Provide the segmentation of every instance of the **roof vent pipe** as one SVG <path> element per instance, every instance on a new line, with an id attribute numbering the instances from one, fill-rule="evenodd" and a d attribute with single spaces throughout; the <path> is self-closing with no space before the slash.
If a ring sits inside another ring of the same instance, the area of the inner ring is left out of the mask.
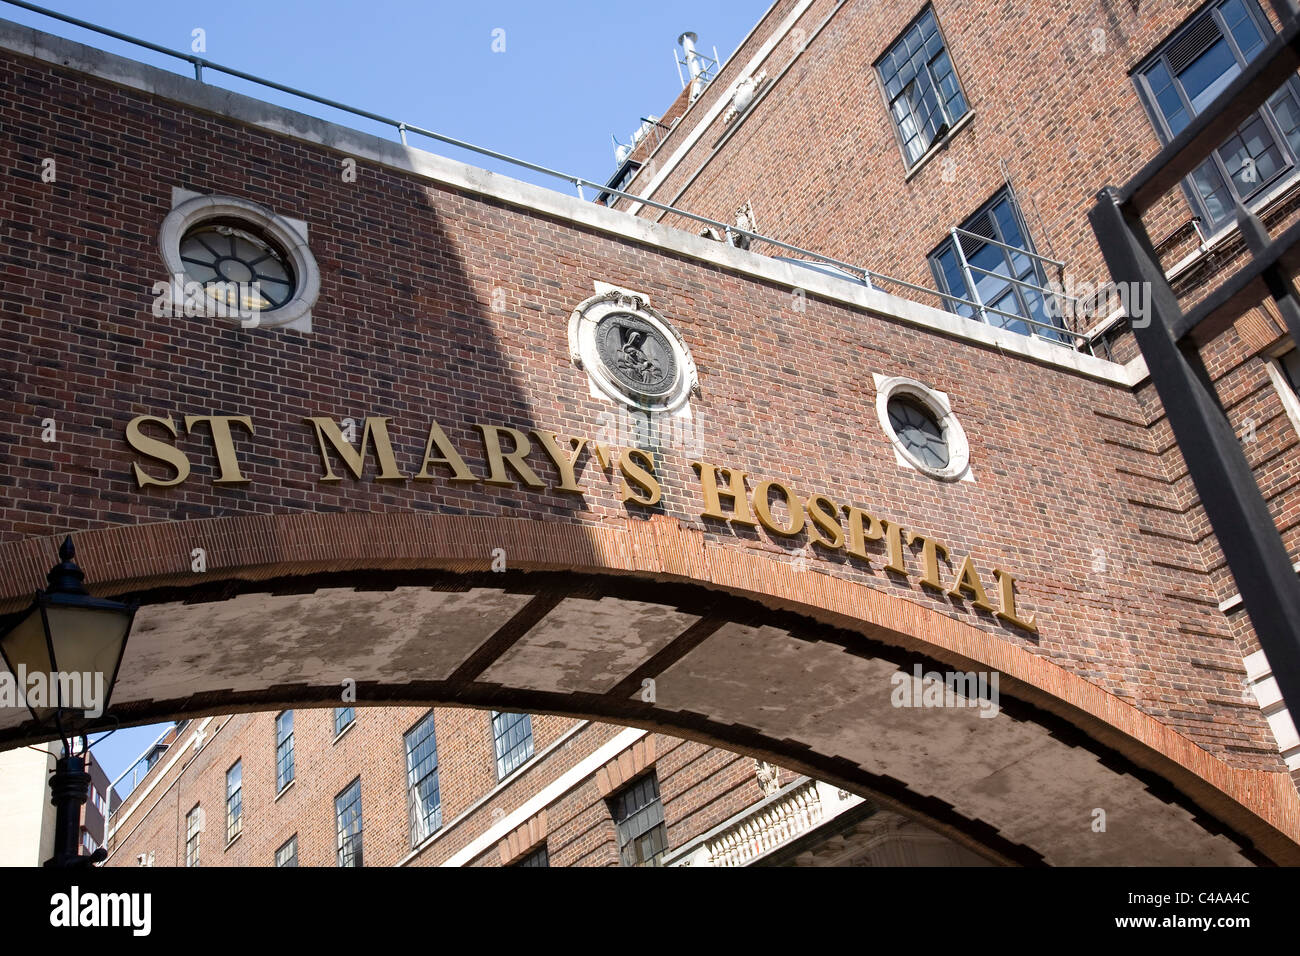
<path id="1" fill-rule="evenodd" d="M 694 32 L 685 32 L 678 38 L 678 42 L 682 47 L 690 77 L 690 92 L 689 99 L 692 103 L 702 92 L 705 84 L 702 78 L 703 66 L 695 48 L 695 44 L 698 38 Z"/>

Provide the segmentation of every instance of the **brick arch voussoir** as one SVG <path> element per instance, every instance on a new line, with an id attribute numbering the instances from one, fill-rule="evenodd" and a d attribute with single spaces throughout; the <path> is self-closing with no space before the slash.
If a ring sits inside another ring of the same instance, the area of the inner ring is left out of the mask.
<path id="1" fill-rule="evenodd" d="M 1300 864 L 1300 796 L 1288 775 L 1232 767 L 1140 709 L 1042 656 L 963 621 L 861 583 L 795 567 L 754 551 L 728 548 L 672 518 L 626 519 L 599 525 L 490 516 L 349 512 L 246 516 L 115 526 L 75 533 L 78 563 L 87 571 L 87 585 L 99 596 L 197 585 L 193 550 L 204 549 L 205 579 L 254 581 L 326 572 L 424 569 L 468 573 L 488 571 L 497 555 L 514 571 L 569 571 L 576 575 L 611 574 L 696 584 L 735 595 L 914 652 L 957 669 L 995 671 L 1001 675 L 1001 692 L 1068 721 L 1089 737 L 1161 777 L 1260 845 L 1290 844 Z M 55 560 L 60 535 L 0 543 L 0 615 L 25 607 Z"/>

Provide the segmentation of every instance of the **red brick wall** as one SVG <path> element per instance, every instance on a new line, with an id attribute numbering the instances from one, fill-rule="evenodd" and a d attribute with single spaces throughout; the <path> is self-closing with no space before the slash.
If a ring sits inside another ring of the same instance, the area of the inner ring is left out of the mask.
<path id="1" fill-rule="evenodd" d="M 0 336 L 5 397 L 15 412 L 2 422 L 0 541 L 120 524 L 301 510 L 470 511 L 596 524 L 626 514 L 613 481 L 589 460 L 581 474 L 586 497 L 434 482 L 317 484 L 319 458 L 302 415 L 390 415 L 401 468 L 416 471 L 429 418 L 440 421 L 480 474 L 483 463 L 472 422 L 491 422 L 595 437 L 606 405 L 589 398 L 585 375 L 570 362 L 565 332 L 569 311 L 602 279 L 645 291 L 687 338 L 701 375 L 694 419 L 708 459 L 857 504 L 939 537 L 982 569 L 1011 568 L 1020 576 L 1022 610 L 1040 615 L 1039 637 L 995 624 L 989 616 L 838 555 L 814 554 L 813 565 L 954 615 L 1051 659 L 1162 719 L 1232 765 L 1278 769 L 1275 745 L 1259 712 L 1222 703 L 1240 696 L 1240 656 L 1204 569 L 1186 558 L 1196 531 L 1188 514 L 1139 514 L 1132 503 L 1152 489 L 1134 470 L 1160 468 L 1163 443 L 1141 398 L 1126 390 L 813 297 L 796 312 L 789 290 L 365 163 L 355 183 L 342 182 L 338 154 L 49 66 L 7 55 L 0 59 L 0 79 L 12 95 L 0 108 L 0 159 L 17 173 L 1 201 L 7 243 Z M 246 197 L 307 221 L 324 278 L 311 334 L 233 328 L 203 319 L 154 319 L 151 285 L 164 276 L 155 238 L 174 187 Z M 949 394 L 971 440 L 975 483 L 943 484 L 898 467 L 874 412 L 873 372 L 916 377 Z M 179 440 L 196 467 L 181 488 L 137 490 L 121 429 L 135 415 L 251 414 L 258 433 L 235 439 L 250 486 L 211 486 L 214 463 L 204 435 Z M 697 480 L 685 455 L 674 450 L 661 465 L 665 513 L 730 546 L 785 556 L 803 545 L 700 521 Z M 956 55 L 963 68 L 991 26 L 973 26 Z M 40 160 L 58 157 L 61 179 L 43 184 Z M 41 443 L 41 419 L 57 420 L 61 441 Z M 959 208 L 920 210 L 911 222 L 940 221 Z M 970 26 L 939 9 L 952 38 Z M 556 478 L 538 450 L 530 460 L 548 482 Z M 1075 173 L 1088 183 L 1101 175 L 1086 162 Z M 490 307 L 495 288 L 505 289 L 505 311 Z M 872 20 L 873 36 L 893 33 Z"/>
<path id="2" fill-rule="evenodd" d="M 139 807 L 119 818 L 110 866 L 135 866 L 139 855 L 153 853 L 155 866 L 185 865 L 186 814 L 198 803 L 206 815 L 198 853 L 201 866 L 273 866 L 276 850 L 296 834 L 301 866 L 336 866 L 335 797 L 357 777 L 361 777 L 364 861 L 367 866 L 392 866 L 410 855 L 404 734 L 428 712 L 421 707 L 358 708 L 354 725 L 335 739 L 332 709 L 295 710 L 295 780 L 276 797 L 275 713 L 214 718 L 199 749 L 187 748 L 173 767 L 163 770 L 177 752 L 173 747 L 133 795 Z M 421 846 L 411 865 L 437 865 L 444 862 L 619 732 L 616 726 L 538 715 L 532 717 L 536 757 L 504 781 L 497 781 L 487 710 L 439 709 L 435 711 L 443 828 Z M 658 776 L 671 849 L 680 847 L 761 799 L 752 759 L 672 737 L 654 735 L 657 759 L 650 767 Z M 548 804 L 546 841 L 552 866 L 618 864 L 617 838 L 606 800 L 592 774 Z M 242 831 L 232 842 L 226 840 L 226 770 L 242 760 Z M 495 842 L 473 860 L 473 865 L 500 866 L 500 850 Z M 548 755 L 542 753 L 567 733 L 566 743 Z M 782 785 L 796 778 L 783 770 Z M 187 742 L 196 722 L 180 738 Z"/>

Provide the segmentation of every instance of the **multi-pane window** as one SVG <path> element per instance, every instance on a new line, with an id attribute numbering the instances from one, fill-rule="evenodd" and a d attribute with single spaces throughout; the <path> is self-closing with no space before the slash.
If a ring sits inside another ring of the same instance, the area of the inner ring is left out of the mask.
<path id="1" fill-rule="evenodd" d="M 196 804 L 186 816 L 186 867 L 194 867 L 199 865 L 199 848 L 202 823 L 202 817 L 200 805 Z"/>
<path id="2" fill-rule="evenodd" d="M 611 799 L 610 808 L 616 827 L 620 853 L 620 861 L 622 866 L 656 866 L 667 849 L 667 837 L 659 791 L 657 777 L 652 771 L 622 790 Z"/>
<path id="3" fill-rule="evenodd" d="M 546 844 L 542 843 L 540 846 L 517 861 L 511 866 L 522 868 L 545 867 L 549 867 L 549 857 Z"/>
<path id="4" fill-rule="evenodd" d="M 933 10 L 928 8 L 908 28 L 876 65 L 908 165 L 912 166 L 966 113 L 968 108 Z"/>
<path id="5" fill-rule="evenodd" d="M 530 715 L 526 714 L 502 713 L 493 711 L 492 721 L 498 781 L 504 778 L 533 755 L 533 740 Z"/>
<path id="6" fill-rule="evenodd" d="M 227 771 L 227 797 L 226 801 L 227 819 L 227 842 L 233 840 L 242 830 L 242 760 L 237 762 Z"/>
<path id="7" fill-rule="evenodd" d="M 275 852 L 275 867 L 298 867 L 298 856 L 297 835 L 295 834 Z"/>
<path id="8" fill-rule="evenodd" d="M 276 784 L 277 792 L 284 789 L 294 778 L 294 768 L 293 711 L 289 710 L 278 715 L 276 719 Z"/>
<path id="9" fill-rule="evenodd" d="M 362 867 L 362 828 L 361 786 L 359 776 L 341 793 L 337 796 L 335 802 L 338 845 L 337 850 L 338 867 Z"/>
<path id="10" fill-rule="evenodd" d="M 1036 333 L 1060 341 L 1068 341 L 1066 334 L 1018 320 L 1014 316 L 1021 316 L 1048 326 L 1062 327 L 1061 309 L 1048 307 L 1042 291 L 1048 283 L 1041 261 L 1036 257 L 1016 201 L 1009 187 L 1005 187 L 959 227 L 956 240 L 949 238 L 930 255 L 930 262 L 941 292 L 985 305 L 983 310 L 962 302 L 948 301 L 949 310 L 967 317 L 981 318 L 992 325 L 1026 335 Z"/>
<path id="11" fill-rule="evenodd" d="M 93 854 L 98 848 L 97 842 L 91 833 L 83 827 L 81 844 L 88 852 Z"/>
<path id="12" fill-rule="evenodd" d="M 1272 31 L 1255 0 L 1218 0 L 1192 19 L 1134 74 L 1162 138 L 1167 141 L 1178 135 L 1263 49 Z M 1195 209 L 1211 229 L 1221 226 L 1233 217 L 1234 202 L 1251 198 L 1284 173 L 1295 168 L 1300 151 L 1300 85 L 1294 77 L 1287 80 L 1260 109 L 1245 120 L 1204 163 L 1193 172 L 1184 185 Z"/>
<path id="13" fill-rule="evenodd" d="M 439 829 L 442 823 L 439 788 L 437 748 L 434 725 L 434 715 L 432 711 L 405 735 L 408 785 L 407 789 L 411 846 L 415 846 Z"/>
<path id="14" fill-rule="evenodd" d="M 345 729 L 353 723 L 355 719 L 355 708 L 351 707 L 334 708 L 334 733 L 337 737 Z"/>

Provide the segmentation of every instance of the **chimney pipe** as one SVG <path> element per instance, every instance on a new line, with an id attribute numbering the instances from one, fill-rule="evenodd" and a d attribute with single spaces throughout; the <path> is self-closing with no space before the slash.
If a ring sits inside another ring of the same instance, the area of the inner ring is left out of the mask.
<path id="1" fill-rule="evenodd" d="M 703 91 L 704 83 L 701 78 L 702 66 L 694 45 L 698 38 L 694 32 L 685 32 L 678 39 L 678 43 L 682 46 L 684 53 L 690 77 L 690 84 L 691 90 L 689 99 L 692 103 Z"/>

